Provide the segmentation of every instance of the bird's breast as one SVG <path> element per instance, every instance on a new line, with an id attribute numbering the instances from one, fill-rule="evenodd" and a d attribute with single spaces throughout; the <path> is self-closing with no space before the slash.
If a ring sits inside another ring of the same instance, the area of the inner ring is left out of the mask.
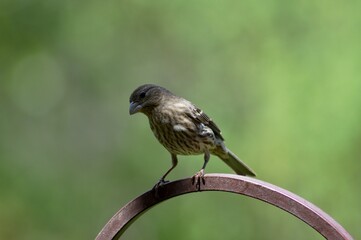
<path id="1" fill-rule="evenodd" d="M 181 114 L 168 110 L 161 113 L 155 114 L 149 117 L 150 126 L 155 136 L 162 145 L 170 152 L 174 154 L 187 155 L 192 155 L 201 154 L 210 149 L 215 148 L 214 134 L 209 128 L 203 127 L 193 121 L 185 114 Z"/>

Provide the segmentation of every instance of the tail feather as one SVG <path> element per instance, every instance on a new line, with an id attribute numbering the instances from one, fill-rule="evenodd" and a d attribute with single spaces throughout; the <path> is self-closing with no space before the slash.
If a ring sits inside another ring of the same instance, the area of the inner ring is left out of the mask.
<path id="1" fill-rule="evenodd" d="M 227 154 L 217 155 L 230 167 L 238 174 L 240 175 L 251 176 L 256 176 L 255 172 L 238 158 L 236 155 L 227 148 Z"/>

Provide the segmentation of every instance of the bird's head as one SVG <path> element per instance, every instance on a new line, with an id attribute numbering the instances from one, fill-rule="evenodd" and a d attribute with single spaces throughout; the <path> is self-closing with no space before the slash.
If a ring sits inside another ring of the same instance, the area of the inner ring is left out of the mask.
<path id="1" fill-rule="evenodd" d="M 140 112 L 147 114 L 149 112 L 160 104 L 163 97 L 167 95 L 172 94 L 169 91 L 159 86 L 151 84 L 147 84 L 140 86 L 136 89 L 133 92 L 130 97 L 130 104 L 129 111 L 130 115 Z"/>

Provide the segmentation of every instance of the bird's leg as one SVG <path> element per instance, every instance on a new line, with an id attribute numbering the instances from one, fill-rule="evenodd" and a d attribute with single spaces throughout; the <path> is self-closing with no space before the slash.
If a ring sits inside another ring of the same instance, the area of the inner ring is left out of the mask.
<path id="1" fill-rule="evenodd" d="M 154 189 L 155 189 L 164 184 L 170 181 L 166 181 L 165 178 L 177 165 L 178 163 L 177 156 L 175 154 L 171 154 L 172 161 L 172 165 L 170 169 L 167 170 L 167 171 L 161 178 L 158 182 L 153 188 Z"/>
<path id="2" fill-rule="evenodd" d="M 199 171 L 192 177 L 192 181 L 193 185 L 195 182 L 197 187 L 199 191 L 200 190 L 200 186 L 201 182 L 205 185 L 204 172 L 206 166 L 210 158 L 210 154 L 209 151 L 205 151 L 204 158 L 204 163 L 200 171 Z"/>

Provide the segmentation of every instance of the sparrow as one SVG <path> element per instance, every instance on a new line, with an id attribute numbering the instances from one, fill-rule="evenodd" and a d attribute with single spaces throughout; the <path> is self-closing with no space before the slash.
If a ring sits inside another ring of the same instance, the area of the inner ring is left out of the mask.
<path id="1" fill-rule="evenodd" d="M 235 171 L 238 175 L 256 176 L 255 172 L 238 158 L 238 157 L 225 146 L 224 139 L 218 126 L 204 112 L 189 101 L 181 97 L 175 95 L 171 92 L 163 87 L 152 84 L 146 84 L 140 86 L 134 90 L 129 99 L 130 103 L 129 111 L 130 115 L 140 112 L 144 114 L 148 117 L 151 130 L 160 143 L 167 149 L 171 156 L 172 165 L 161 178 L 155 187 L 157 187 L 167 182 L 164 178 L 177 166 L 178 162 L 177 155 L 195 155 L 204 154 L 204 162 L 202 168 L 193 177 L 193 181 L 196 181 L 199 187 L 201 180 L 205 185 L 204 176 L 204 172 L 211 155 L 216 155 Z"/>

